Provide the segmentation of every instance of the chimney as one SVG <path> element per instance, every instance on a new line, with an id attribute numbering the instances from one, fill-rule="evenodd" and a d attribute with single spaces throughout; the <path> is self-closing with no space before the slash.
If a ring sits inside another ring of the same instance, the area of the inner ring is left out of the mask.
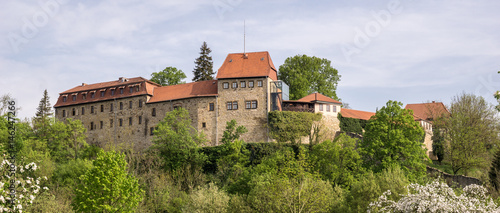
<path id="1" fill-rule="evenodd" d="M 126 82 L 129 80 L 127 78 L 123 77 L 119 77 L 119 82 Z"/>
<path id="2" fill-rule="evenodd" d="M 86 83 L 82 83 L 81 87 L 82 85 L 82 87 L 88 85 Z"/>
<path id="3" fill-rule="evenodd" d="M 432 101 L 432 103 L 435 103 L 435 101 Z"/>

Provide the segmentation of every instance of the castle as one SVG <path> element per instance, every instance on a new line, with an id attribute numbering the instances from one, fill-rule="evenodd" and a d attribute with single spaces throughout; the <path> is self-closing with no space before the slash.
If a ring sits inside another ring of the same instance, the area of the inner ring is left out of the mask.
<path id="1" fill-rule="evenodd" d="M 298 100 L 288 100 L 288 86 L 277 78 L 277 70 L 272 61 L 268 52 L 229 53 L 223 64 L 219 69 L 215 80 L 202 81 L 168 86 L 162 86 L 141 77 L 131 78 L 120 77 L 118 80 L 93 84 L 82 84 L 61 93 L 54 107 L 56 119 L 63 121 L 67 118 L 80 119 L 87 130 L 87 142 L 103 147 L 109 143 L 125 145 L 135 149 L 142 149 L 150 147 L 156 125 L 163 119 L 166 113 L 180 107 L 188 110 L 192 125 L 196 130 L 205 134 L 210 144 L 204 145 L 218 145 L 228 121 L 236 120 L 238 124 L 246 127 L 248 132 L 240 137 L 247 142 L 269 142 L 268 113 L 275 110 L 297 111 L 323 113 L 321 125 L 324 130 L 321 140 L 333 139 L 340 128 L 337 116 L 340 111 L 344 117 L 367 120 L 376 113 L 349 109 L 341 108 L 342 103 L 319 93 L 313 93 Z M 413 110 L 415 119 L 421 124 L 425 131 L 424 147 L 428 149 L 428 155 L 433 159 L 432 148 L 432 121 L 435 116 L 448 111 L 442 103 L 424 103 L 422 104 L 408 104 L 405 108 Z M 308 142 L 305 137 L 302 142 Z"/>
<path id="2" fill-rule="evenodd" d="M 69 118 L 81 120 L 87 130 L 87 139 L 89 143 L 104 146 L 108 143 L 123 144 L 129 144 L 135 149 L 142 149 L 150 146 L 155 127 L 164 117 L 166 113 L 180 107 L 184 108 L 189 111 L 192 125 L 196 130 L 204 132 L 210 142 L 208 145 L 218 145 L 228 121 L 234 120 L 248 129 L 248 133 L 242 135 L 242 139 L 248 142 L 266 142 L 270 141 L 267 124 L 268 111 L 283 110 L 283 106 L 290 106 L 294 105 L 312 112 L 323 112 L 325 122 L 334 133 L 339 130 L 337 114 L 341 109 L 341 103 L 318 93 L 314 93 L 296 101 L 288 101 L 288 86 L 277 78 L 277 70 L 272 61 L 268 52 L 255 52 L 228 54 L 223 64 L 219 69 L 215 80 L 204 81 L 168 86 L 162 86 L 141 77 L 131 78 L 120 78 L 114 81 L 92 84 L 82 84 L 61 93 L 55 105 L 55 115 L 58 120 Z"/>

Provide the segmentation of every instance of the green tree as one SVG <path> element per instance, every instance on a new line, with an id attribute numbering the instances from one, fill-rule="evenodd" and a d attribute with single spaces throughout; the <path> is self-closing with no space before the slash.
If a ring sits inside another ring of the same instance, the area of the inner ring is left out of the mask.
<path id="1" fill-rule="evenodd" d="M 422 139 L 424 135 L 424 131 L 414 119 L 412 111 L 407 109 L 402 109 L 402 102 L 392 101 L 388 101 L 386 105 L 376 112 L 376 114 L 371 118 L 366 126 L 364 137 L 360 144 L 361 149 L 360 154 L 365 157 L 365 165 L 376 172 L 379 172 L 394 165 L 398 165 L 408 174 L 415 174 L 414 178 L 425 174 L 426 167 L 424 162 L 428 158 L 423 147 Z"/>
<path id="2" fill-rule="evenodd" d="M 199 81 L 212 80 L 214 75 L 212 57 L 208 55 L 211 53 L 211 49 L 208 47 L 206 42 L 203 42 L 203 43 L 200 49 L 200 57 L 198 57 L 195 61 L 195 68 L 193 72 L 194 76 L 192 80 L 196 82 Z"/>
<path id="3" fill-rule="evenodd" d="M 342 134 L 331 141 L 326 141 L 313 147 L 310 157 L 315 170 L 319 172 L 323 180 L 327 180 L 334 184 L 344 187 L 350 187 L 360 176 L 364 174 L 364 170 L 362 166 L 363 162 L 359 154 L 356 149 L 356 139 L 350 137 L 344 134 Z"/>
<path id="4" fill-rule="evenodd" d="M 101 150 L 98 155 L 96 160 L 93 161 L 93 167 L 80 177 L 80 182 L 74 190 L 75 196 L 72 203 L 73 209 L 77 212 L 134 212 L 139 203 L 142 199 L 144 191 L 139 188 L 138 180 L 134 177 L 127 173 L 127 163 L 124 154 L 116 153 L 115 151 L 105 152 Z"/>
<path id="5" fill-rule="evenodd" d="M 273 111 L 269 112 L 269 116 L 270 136 L 275 139 L 280 143 L 289 142 L 296 144 L 300 142 L 301 137 L 311 135 L 311 129 L 314 121 L 320 121 L 322 116 L 320 113 L 299 112 L 285 111 Z"/>
<path id="6" fill-rule="evenodd" d="M 445 151 L 445 157 L 450 162 L 454 175 L 462 170 L 466 175 L 469 170 L 475 168 L 486 169 L 488 166 L 492 157 L 489 151 L 492 147 L 498 146 L 499 125 L 496 116 L 497 112 L 494 110 L 493 106 L 487 103 L 483 97 L 463 93 L 453 98 L 450 108 L 450 116 L 444 118 L 443 127 L 446 142 Z"/>
<path id="7" fill-rule="evenodd" d="M 243 126 L 237 126 L 237 122 L 234 120 L 230 120 L 232 121 L 227 122 L 226 129 L 223 134 L 223 138 L 221 139 L 221 143 L 219 157 L 217 160 L 217 176 L 222 186 L 229 185 L 236 181 L 239 177 L 244 171 L 246 166 L 249 162 L 249 157 L 250 153 L 245 147 L 245 142 L 238 138 L 243 134 L 247 132 L 247 129 Z"/>
<path id="8" fill-rule="evenodd" d="M 77 159 L 80 151 L 83 149 L 88 147 L 88 145 L 86 141 L 86 134 L 85 136 L 86 129 L 80 120 L 74 120 L 68 117 L 66 126 L 68 135 L 67 141 L 68 147 L 72 150 L 72 154 L 74 159 Z"/>
<path id="9" fill-rule="evenodd" d="M 192 127 L 188 111 L 183 108 L 178 108 L 168 113 L 167 112 L 165 118 L 157 125 L 157 129 L 154 132 L 154 136 L 152 149 L 157 150 L 159 155 L 163 157 L 167 169 L 171 170 L 175 170 L 190 164 L 193 168 L 202 165 L 206 160 L 206 156 L 200 152 L 200 146 L 206 142 L 205 136 L 201 133 L 198 133 L 194 127 Z"/>
<path id="10" fill-rule="evenodd" d="M 445 152 L 444 147 L 445 141 L 444 136 L 441 129 L 436 126 L 435 127 L 432 131 L 433 131 L 433 134 L 431 138 L 432 140 L 432 153 L 438 158 L 438 162 L 441 163 L 444 159 Z"/>
<path id="11" fill-rule="evenodd" d="M 241 135 L 249 131 L 243 126 L 237 126 L 237 124 L 236 120 L 233 119 L 233 120 L 227 122 L 226 125 L 226 129 L 223 133 L 223 138 L 221 139 L 221 143 L 224 144 L 230 143 L 235 141 L 239 139 Z"/>
<path id="12" fill-rule="evenodd" d="M 186 78 L 186 76 L 183 72 L 182 70 L 178 70 L 177 68 L 173 67 L 167 67 L 162 71 L 158 72 L 154 72 L 151 74 L 151 78 L 150 80 L 163 86 L 174 85 L 184 83 L 186 82 L 182 81 L 182 80 Z"/>
<path id="13" fill-rule="evenodd" d="M 336 91 L 338 82 L 341 76 L 339 75 L 337 70 L 332 67 L 330 60 L 318 58 L 314 56 L 310 57 L 306 55 L 295 55 L 297 56 L 287 58 L 284 63 L 279 68 L 278 78 L 285 82 L 290 87 L 289 96 L 291 100 L 296 100 L 314 92 L 318 92 L 339 101 Z"/>
<path id="14" fill-rule="evenodd" d="M 46 139 L 47 133 L 50 123 L 50 118 L 51 120 L 53 114 L 49 96 L 47 91 L 45 88 L 42 99 L 40 100 L 39 105 L 37 108 L 36 116 L 34 117 L 33 122 L 34 123 L 33 128 L 38 137 L 43 138 L 41 139 Z"/>

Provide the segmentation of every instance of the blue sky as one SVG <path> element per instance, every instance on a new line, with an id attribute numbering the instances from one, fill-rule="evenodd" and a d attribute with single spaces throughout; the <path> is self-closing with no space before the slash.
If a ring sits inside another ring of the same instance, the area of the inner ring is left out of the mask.
<path id="1" fill-rule="evenodd" d="M 396 100 L 405 103 L 419 103 L 434 100 L 449 104 L 452 97 L 462 92 L 472 93 L 483 96 L 491 103 L 496 103 L 492 95 L 500 86 L 500 25 L 500 1 L 397 0 L 367 1 L 293 1 L 228 0 L 188 1 L 136 1 L 132 0 L 112 1 L 23 0 L 3 2 L 0 11 L 0 70 L 1 95 L 8 93 L 16 98 L 18 106 L 22 107 L 20 117 L 33 117 L 44 89 L 49 91 L 51 105 L 55 103 L 59 93 L 82 83 L 93 83 L 116 80 L 120 77 L 149 77 L 153 73 L 171 65 L 183 70 L 188 77 L 186 81 L 191 82 L 195 58 L 199 56 L 199 48 L 204 40 L 211 49 L 215 71 L 219 68 L 227 53 L 243 52 L 243 22 L 246 21 L 246 52 L 268 51 L 277 69 L 289 57 L 299 54 L 327 58 L 342 76 L 338 86 L 338 96 L 353 109 L 373 111 L 383 106 L 389 100 Z"/>

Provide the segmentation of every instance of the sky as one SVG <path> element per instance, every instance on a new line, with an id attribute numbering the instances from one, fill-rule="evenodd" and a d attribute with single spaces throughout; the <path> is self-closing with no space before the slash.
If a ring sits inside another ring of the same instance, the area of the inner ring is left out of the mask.
<path id="1" fill-rule="evenodd" d="M 451 98 L 464 92 L 482 96 L 490 103 L 496 104 L 493 93 L 500 88 L 500 31 L 500 1 L 484 0 L 383 0 L 377 1 L 345 0 L 307 1 L 299 0 L 202 0 L 182 1 L 156 0 L 147 1 L 131 0 L 96 1 L 42 0 L 3 1 L 0 10 L 0 95 L 9 94 L 16 100 L 16 107 L 22 107 L 18 117 L 23 118 L 33 117 L 44 90 L 48 89 L 51 105 L 55 104 L 59 93 L 85 83 L 89 84 L 116 80 L 120 77 L 139 77 L 150 78 L 151 73 L 160 71 L 169 66 L 181 69 L 187 76 L 186 82 L 191 82 L 195 59 L 199 56 L 200 47 L 205 40 L 211 49 L 215 72 L 220 67 L 227 54 L 245 52 L 268 51 L 277 69 L 287 58 L 302 54 L 328 59 L 341 76 L 337 90 L 338 97 L 354 109 L 374 112 L 389 100 L 399 101 L 405 104 L 441 101 L 449 105 Z"/>

